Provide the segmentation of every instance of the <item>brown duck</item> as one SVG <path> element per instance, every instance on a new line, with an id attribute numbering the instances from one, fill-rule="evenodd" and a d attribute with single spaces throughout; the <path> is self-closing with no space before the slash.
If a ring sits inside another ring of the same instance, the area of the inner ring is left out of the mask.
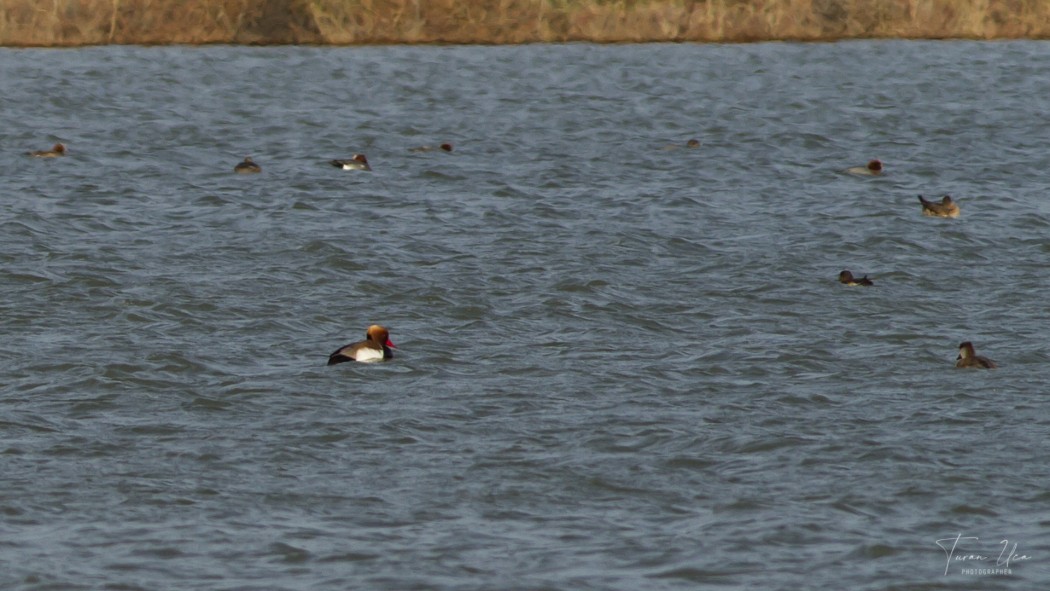
<path id="1" fill-rule="evenodd" d="M 873 159 L 868 162 L 865 167 L 858 166 L 850 168 L 846 171 L 852 174 L 863 175 L 880 175 L 883 171 L 883 165 L 879 159 Z"/>
<path id="2" fill-rule="evenodd" d="M 918 198 L 921 204 L 923 215 L 937 217 L 942 217 L 957 218 L 960 213 L 960 209 L 950 196 L 946 195 L 938 202 L 926 200 L 921 194 Z"/>
<path id="3" fill-rule="evenodd" d="M 41 158 L 51 158 L 63 156 L 66 154 L 66 147 L 61 143 L 56 143 L 51 150 L 42 150 L 32 151 L 28 153 L 31 156 Z"/>
<path id="4" fill-rule="evenodd" d="M 976 355 L 972 342 L 967 341 L 959 344 L 959 352 L 956 363 L 956 368 L 996 368 L 997 366 L 995 362 L 985 357 Z"/>
<path id="5" fill-rule="evenodd" d="M 839 282 L 849 286 L 873 286 L 873 282 L 866 276 L 859 278 L 855 278 L 849 270 L 842 270 L 839 275 Z"/>

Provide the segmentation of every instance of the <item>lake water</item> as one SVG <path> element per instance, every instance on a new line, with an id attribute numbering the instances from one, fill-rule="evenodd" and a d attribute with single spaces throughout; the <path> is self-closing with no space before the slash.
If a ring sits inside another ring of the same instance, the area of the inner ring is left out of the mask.
<path id="1" fill-rule="evenodd" d="M 0 588 L 23 590 L 683 590 L 687 589 L 1032 590 L 1050 586 L 1048 290 L 1050 283 L 1050 43 L 878 42 L 812 44 L 457 47 L 107 47 L 64 50 L 0 50 L 0 284 L 2 288 L 0 408 Z M 326 365 L 328 355 L 375 323 L 387 325 L 398 348 L 391 363 Z M 967 339 L 1001 366 L 993 371 L 954 369 L 957 346 Z M 955 197 L 963 212 L 957 220 L 921 216 L 917 195 Z M 367 153 L 372 173 L 336 170 L 327 162 Z M 843 268 L 874 279 L 874 288 L 846 287 L 835 280 Z M 846 174 L 874 157 L 886 164 L 882 177 Z M 25 153 L 65 142 L 67 157 L 40 160 Z M 264 168 L 259 175 L 234 175 L 231 169 L 247 154 Z M 453 153 L 409 149 L 453 142 Z"/>

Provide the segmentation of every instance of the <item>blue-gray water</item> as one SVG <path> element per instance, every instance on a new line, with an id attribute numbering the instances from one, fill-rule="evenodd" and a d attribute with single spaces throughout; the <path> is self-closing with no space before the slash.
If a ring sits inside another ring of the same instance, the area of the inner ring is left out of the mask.
<path id="1" fill-rule="evenodd" d="M 1050 43 L 855 42 L 827 44 L 308 48 L 104 48 L 0 51 L 0 328 L 0 588 L 26 590 L 676 590 L 680 589 L 1033 590 L 1050 585 L 1050 415 L 1047 411 L 1050 225 Z M 399 349 L 390 364 L 325 366 L 329 352 L 363 335 L 369 323 L 387 324 Z M 963 211 L 956 221 L 920 216 L 917 194 L 955 196 Z M 956 348 L 965 339 L 1001 365 L 995 371 L 955 370 Z M 366 152 L 375 172 L 343 172 L 326 163 Z M 971 574 L 996 567 L 1003 539 L 1018 546 L 1008 574 Z M 843 171 L 875 157 L 886 163 L 883 177 L 856 177 Z M 875 279 L 874 288 L 848 288 L 835 281 L 842 268 Z M 70 155 L 49 161 L 24 154 L 62 141 Z M 962 536 L 956 555 L 989 558 L 950 562 L 937 541 Z M 233 166 L 248 154 L 264 167 L 260 175 L 233 175 Z M 448 141 L 454 153 L 408 151 Z"/>

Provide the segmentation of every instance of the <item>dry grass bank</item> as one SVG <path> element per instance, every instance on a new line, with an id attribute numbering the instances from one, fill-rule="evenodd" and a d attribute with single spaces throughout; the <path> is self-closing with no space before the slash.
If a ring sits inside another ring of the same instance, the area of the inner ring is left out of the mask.
<path id="1" fill-rule="evenodd" d="M 295 10 L 292 4 L 304 4 L 285 0 L 0 0 L 0 45 L 17 46 L 66 46 L 104 44 L 118 44 L 293 43 L 315 43 L 322 42 L 304 7 Z"/>
<path id="2" fill-rule="evenodd" d="M 262 44 L 510 43 L 580 41 L 613 42 L 685 41 L 828 40 L 851 38 L 1050 38 L 1050 1 L 1044 0 L 1 0 L 0 5 L 0 46 L 68 46 L 102 44 L 192 44 L 215 43 Z"/>

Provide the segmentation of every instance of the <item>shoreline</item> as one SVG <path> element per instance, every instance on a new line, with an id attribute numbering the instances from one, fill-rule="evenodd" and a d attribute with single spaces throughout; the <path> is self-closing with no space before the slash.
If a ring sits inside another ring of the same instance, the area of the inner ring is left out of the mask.
<path id="1" fill-rule="evenodd" d="M 474 0 L 469 2 L 444 0 L 53 0 L 46 6 L 39 0 L 7 0 L 0 9 L 0 47 L 75 47 L 105 45 L 296 45 L 321 46 L 428 45 L 507 45 L 549 43 L 667 43 L 830 42 L 849 40 L 899 39 L 922 40 L 1050 40 L 1050 2 L 1023 0 L 992 2 L 985 0 Z"/>
<path id="2" fill-rule="evenodd" d="M 953 37 L 945 38 L 916 38 L 881 37 L 869 38 L 807 39 L 762 39 L 746 41 L 634 41 L 614 42 L 582 40 L 522 42 L 517 43 L 463 42 L 414 42 L 410 43 L 400 42 L 337 44 L 331 43 L 240 43 L 228 42 L 186 43 L 182 42 L 116 43 L 94 43 L 51 45 L 0 45 L 0 50 L 68 50 L 111 47 L 160 48 L 180 48 L 238 47 L 263 49 L 287 47 L 304 48 L 334 48 L 431 47 L 435 48 L 450 47 L 504 47 L 513 46 L 586 44 L 606 46 L 618 46 L 660 44 L 732 45 L 754 45 L 770 43 L 801 44 L 813 44 L 876 41 L 945 42 L 970 42 L 997 43 L 1031 41 L 1045 41 L 1041 39 L 1015 38 L 993 38 L 989 39 Z"/>

